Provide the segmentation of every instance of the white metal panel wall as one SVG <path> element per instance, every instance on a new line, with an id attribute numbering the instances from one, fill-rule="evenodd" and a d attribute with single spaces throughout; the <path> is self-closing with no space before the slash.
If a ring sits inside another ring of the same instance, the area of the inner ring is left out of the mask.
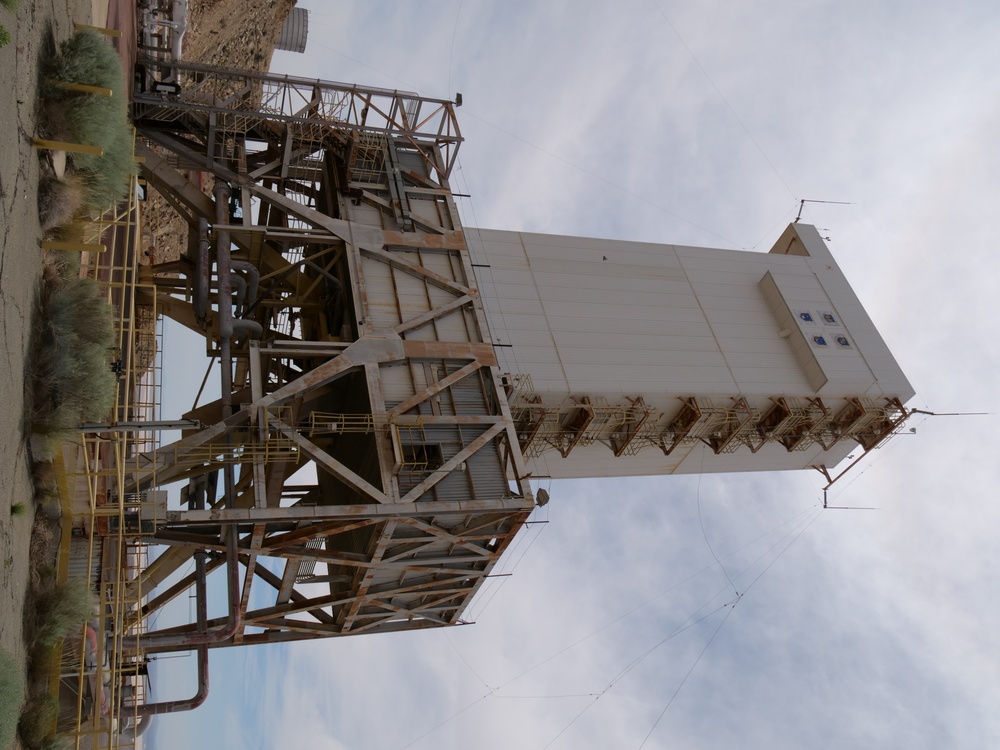
<path id="1" fill-rule="evenodd" d="M 777 444 L 764 445 L 756 454 L 744 448 L 734 453 L 718 455 L 708 446 L 700 442 L 692 442 L 678 447 L 668 456 L 656 447 L 647 447 L 634 456 L 616 457 L 605 445 L 597 444 L 576 447 L 565 459 L 557 451 L 548 451 L 527 463 L 536 478 L 552 477 L 557 478 L 655 476 L 671 474 L 682 474 L 798 470 L 817 465 L 835 466 L 854 450 L 861 450 L 855 443 L 841 442 L 825 452 L 820 445 L 812 445 L 808 450 L 791 452 Z"/>
<path id="2" fill-rule="evenodd" d="M 489 268 L 476 270 L 496 342 L 514 346 L 497 351 L 509 371 L 530 374 L 536 391 L 556 399 L 569 394 L 601 395 L 613 400 L 625 395 L 765 395 L 813 393 L 786 342 L 778 337 L 777 325 L 756 285 L 769 266 L 790 266 L 810 275 L 800 258 L 624 242 L 480 231 Z"/>
<path id="3" fill-rule="evenodd" d="M 908 400 L 913 391 L 816 231 L 806 225 L 792 225 L 771 253 L 724 250 L 475 229 L 466 230 L 501 370 L 531 376 L 532 389 L 548 405 L 583 396 L 619 404 L 623 398 L 641 396 L 648 405 L 669 414 L 679 409 L 679 398 L 691 396 L 722 400 L 742 395 L 756 408 L 766 409 L 769 397 L 820 397 L 832 405 L 847 396 L 886 395 Z M 854 448 L 849 441 L 825 452 L 820 446 L 790 453 L 778 445 L 768 445 L 754 455 L 746 448 L 719 456 L 696 445 L 681 445 L 669 457 L 654 448 L 618 458 L 604 445 L 577 445 L 566 459 L 549 450 L 532 463 L 537 474 L 563 477 L 632 475 L 708 471 L 741 471 L 802 468 L 815 463 L 834 465 Z M 784 334 L 759 285 L 768 272 L 779 280 L 790 307 L 834 312 L 852 343 L 847 351 L 815 349 L 812 360 L 820 375 L 807 369 L 793 347 L 806 342 Z"/>
<path id="4" fill-rule="evenodd" d="M 876 382 L 869 388 L 868 395 L 877 396 L 881 395 L 899 398 L 904 403 L 914 396 L 914 391 L 871 319 L 814 226 L 799 223 L 790 225 L 772 249 L 770 254 L 793 253 L 806 254 L 805 262 L 819 280 L 829 298 L 834 305 L 858 350 L 874 376 Z"/>
<path id="5" fill-rule="evenodd" d="M 832 382 L 820 395 L 836 396 L 869 392 L 874 378 L 883 381 L 879 392 L 908 399 L 912 390 L 821 240 L 822 257 L 687 247 L 486 230 L 469 230 L 469 237 L 488 267 L 477 267 L 478 282 L 502 364 L 508 371 L 530 374 L 536 391 L 556 398 L 574 393 L 612 397 L 623 395 L 816 395 L 787 337 L 783 336 L 758 284 L 768 271 L 782 279 L 782 288 L 792 306 L 837 312 L 850 336 L 851 350 L 816 352 Z"/>

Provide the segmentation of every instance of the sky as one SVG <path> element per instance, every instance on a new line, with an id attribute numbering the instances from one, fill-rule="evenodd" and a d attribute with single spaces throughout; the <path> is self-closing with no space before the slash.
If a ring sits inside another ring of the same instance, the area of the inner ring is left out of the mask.
<path id="1" fill-rule="evenodd" d="M 1000 263 L 992 248 L 1000 169 L 1000 8 L 989 2 L 626 0 L 599 2 L 313 0 L 306 53 L 276 53 L 275 71 L 464 99 L 459 118 L 465 139 L 452 182 L 467 226 L 767 251 L 805 199 L 840 203 L 806 203 L 802 220 L 817 225 L 918 394 L 909 406 L 939 412 L 989 412 L 987 416 L 911 418 L 915 433 L 900 434 L 832 488 L 829 503 L 877 510 L 822 509 L 822 476 L 810 472 L 551 482 L 549 506 L 538 510 L 494 578 L 467 610 L 468 627 L 213 652 L 210 702 L 193 713 L 160 719 L 154 731 L 156 747 L 314 748 L 320 750 L 703 748 L 1000 747 L 1000 689 L 998 503 L 995 295 Z M 193 693 L 194 659 L 159 661 L 158 699 Z M 189 377 L 176 366 L 165 368 L 165 414 Z"/>

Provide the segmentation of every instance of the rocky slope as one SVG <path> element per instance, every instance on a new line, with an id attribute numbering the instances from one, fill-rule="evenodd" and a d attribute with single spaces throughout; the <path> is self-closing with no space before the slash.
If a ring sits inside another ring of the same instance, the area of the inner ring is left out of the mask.
<path id="1" fill-rule="evenodd" d="M 260 71 L 267 71 L 283 23 L 295 4 L 295 0 L 190 0 L 188 30 L 184 38 L 183 56 L 185 60 L 230 68 Z M 154 192 L 144 212 L 143 253 L 139 255 L 141 262 L 161 262 L 176 259 L 187 244 L 187 224 Z"/>

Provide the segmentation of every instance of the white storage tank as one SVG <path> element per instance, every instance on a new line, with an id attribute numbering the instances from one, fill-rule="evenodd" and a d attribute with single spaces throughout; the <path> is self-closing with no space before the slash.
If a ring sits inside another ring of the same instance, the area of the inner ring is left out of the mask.
<path id="1" fill-rule="evenodd" d="M 308 33 L 308 10 L 304 8 L 293 8 L 283 24 L 276 46 L 279 50 L 301 53 L 305 51 Z"/>

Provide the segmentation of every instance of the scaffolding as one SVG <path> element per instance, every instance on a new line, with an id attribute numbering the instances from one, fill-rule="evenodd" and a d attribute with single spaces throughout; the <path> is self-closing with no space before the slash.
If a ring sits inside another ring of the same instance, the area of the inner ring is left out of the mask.
<path id="1" fill-rule="evenodd" d="M 114 346 L 107 356 L 116 381 L 114 409 L 107 424 L 84 428 L 75 444 L 67 442 L 63 447 L 62 481 L 68 498 L 60 547 L 59 581 L 84 577 L 95 596 L 93 616 L 78 634 L 67 639 L 59 652 L 52 686 L 60 701 L 58 731 L 71 737 L 75 748 L 106 747 L 133 748 L 140 708 L 147 700 L 147 663 L 137 641 L 147 624 L 137 617 L 146 595 L 138 576 L 149 564 L 149 550 L 140 533 L 157 527 L 165 518 L 166 506 L 164 492 L 137 493 L 126 490 L 126 476 L 139 455 L 156 454 L 160 435 L 151 426 L 159 419 L 162 376 L 162 327 L 154 298 L 150 304 L 137 304 L 139 291 L 152 285 L 143 272 L 135 248 L 141 235 L 140 184 L 132 179 L 126 202 L 93 221 L 82 222 L 77 228 L 86 245 L 104 245 L 102 252 L 86 251 L 81 255 L 80 274 L 97 281 L 113 311 Z"/>
<path id="2" fill-rule="evenodd" d="M 602 443 L 617 456 L 633 456 L 647 448 L 657 448 L 668 456 L 680 446 L 704 443 L 718 455 L 733 453 L 745 447 L 755 454 L 768 444 L 780 445 L 790 452 L 803 451 L 817 444 L 827 451 L 840 440 L 856 441 L 868 452 L 899 428 L 908 413 L 898 399 L 848 398 L 844 407 L 834 414 L 820 398 L 771 397 L 769 407 L 752 406 L 744 396 L 735 396 L 725 400 L 694 397 L 681 398 L 679 406 L 672 413 L 648 405 L 641 396 L 627 397 L 615 405 L 604 399 L 582 396 L 555 404 L 547 404 L 532 390 L 530 375 L 516 374 L 505 377 L 521 450 L 526 457 L 535 458 L 552 449 L 565 458 L 575 447 Z"/>

